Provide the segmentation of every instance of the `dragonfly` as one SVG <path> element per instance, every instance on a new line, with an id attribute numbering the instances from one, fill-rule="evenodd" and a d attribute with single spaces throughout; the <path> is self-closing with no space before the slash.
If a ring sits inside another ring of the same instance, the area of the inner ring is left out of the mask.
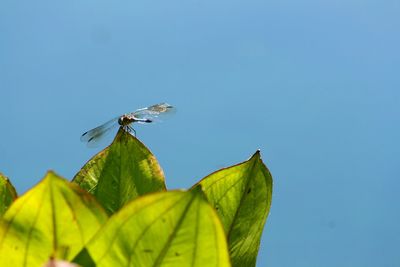
<path id="1" fill-rule="evenodd" d="M 159 121 L 159 118 L 168 114 L 171 114 L 176 111 L 174 107 L 167 103 L 160 103 L 147 107 L 138 109 L 133 112 L 124 114 L 120 116 L 114 118 L 101 125 L 82 134 L 81 141 L 86 143 L 90 146 L 96 143 L 107 133 L 118 125 L 128 132 L 136 134 L 136 132 L 131 125 L 134 123 L 144 124 L 153 123 Z"/>

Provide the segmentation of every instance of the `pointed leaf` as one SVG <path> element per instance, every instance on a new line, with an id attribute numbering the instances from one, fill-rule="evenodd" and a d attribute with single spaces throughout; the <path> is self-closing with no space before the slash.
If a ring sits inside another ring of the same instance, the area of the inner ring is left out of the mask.
<path id="1" fill-rule="evenodd" d="M 15 189 L 7 177 L 0 173 L 0 217 L 2 216 L 11 204 L 17 197 L 17 194 Z"/>
<path id="2" fill-rule="evenodd" d="M 192 192 L 174 191 L 152 194 L 138 199 L 127 205 L 112 217 L 88 245 L 88 250 L 97 266 L 221 266 L 230 266 L 225 234 L 221 223 L 215 211 L 205 199 L 200 189 Z"/>
<path id="3" fill-rule="evenodd" d="M 211 174 L 203 179 L 199 182 L 210 203 L 214 206 L 220 216 L 223 225 L 228 237 L 228 241 L 229 249 L 233 266 L 255 266 L 259 246 L 263 228 L 270 208 L 272 195 L 272 177 L 267 168 L 261 160 L 259 151 L 257 151 L 249 160 L 234 166 L 226 168 Z"/>
<path id="4" fill-rule="evenodd" d="M 144 144 L 121 128 L 120 128 L 112 144 L 91 159 L 80 171 L 74 178 L 73 181 L 89 192 L 93 194 L 109 213 L 115 212 L 130 200 L 147 193 L 161 191 L 165 190 L 164 174 L 156 159 Z"/>
<path id="5" fill-rule="evenodd" d="M 54 172 L 49 172 L 39 184 L 16 200 L 5 213 L 0 225 L 0 266 L 43 266 L 50 258 L 70 260 L 83 248 L 106 220 L 107 216 L 105 212 L 92 196 L 75 185 L 57 176 Z"/>

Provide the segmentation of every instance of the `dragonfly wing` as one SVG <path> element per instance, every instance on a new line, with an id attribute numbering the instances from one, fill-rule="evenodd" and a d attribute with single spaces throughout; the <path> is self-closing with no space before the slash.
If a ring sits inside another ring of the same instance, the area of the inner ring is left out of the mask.
<path id="1" fill-rule="evenodd" d="M 159 121 L 159 118 L 174 114 L 177 110 L 172 106 L 167 103 L 161 103 L 159 104 L 153 105 L 145 108 L 139 109 L 129 114 L 135 118 L 147 120 L 148 119 L 152 121 Z M 140 121 L 137 122 L 140 123 Z"/>
<path id="2" fill-rule="evenodd" d="M 116 126 L 118 125 L 117 120 L 118 122 L 119 117 L 117 117 L 93 129 L 88 131 L 83 134 L 82 135 L 80 139 L 83 142 L 87 142 L 88 146 L 92 146 L 91 145 L 96 143 L 108 132 Z"/>

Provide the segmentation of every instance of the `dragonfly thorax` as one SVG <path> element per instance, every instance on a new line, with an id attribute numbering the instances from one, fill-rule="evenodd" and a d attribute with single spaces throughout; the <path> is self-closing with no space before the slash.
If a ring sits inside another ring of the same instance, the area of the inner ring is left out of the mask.
<path id="1" fill-rule="evenodd" d="M 125 115 L 124 115 L 122 116 L 118 119 L 118 124 L 121 126 L 126 126 L 130 124 L 136 120 L 133 117 Z"/>

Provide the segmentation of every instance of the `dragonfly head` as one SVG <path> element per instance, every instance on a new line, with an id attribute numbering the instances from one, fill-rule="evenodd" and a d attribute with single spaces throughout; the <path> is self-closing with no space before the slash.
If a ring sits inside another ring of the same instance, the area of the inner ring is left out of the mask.
<path id="1" fill-rule="evenodd" d="M 128 116 L 124 115 L 122 116 L 118 119 L 118 124 L 121 126 L 126 126 L 130 124 L 134 121 L 134 119 Z"/>

